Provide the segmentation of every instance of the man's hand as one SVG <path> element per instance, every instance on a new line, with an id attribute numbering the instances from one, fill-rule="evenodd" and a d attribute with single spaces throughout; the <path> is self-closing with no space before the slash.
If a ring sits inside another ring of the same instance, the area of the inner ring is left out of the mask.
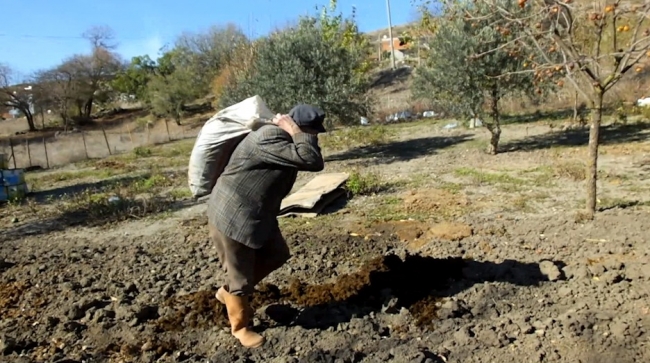
<path id="1" fill-rule="evenodd" d="M 278 115 L 273 121 L 274 123 L 292 136 L 296 134 L 301 132 L 301 131 L 299 127 L 293 120 L 290 116 L 286 115 Z"/>

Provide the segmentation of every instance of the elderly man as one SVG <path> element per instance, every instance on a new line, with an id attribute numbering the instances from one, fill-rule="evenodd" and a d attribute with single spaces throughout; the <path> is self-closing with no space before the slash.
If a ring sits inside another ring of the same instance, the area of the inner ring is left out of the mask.
<path id="1" fill-rule="evenodd" d="M 249 325 L 253 312 L 247 299 L 258 283 L 272 272 L 282 266 L 290 257 L 289 249 L 279 229 L 277 218 L 282 201 L 292 189 L 299 171 L 321 171 L 325 166 L 318 143 L 317 134 L 325 131 L 323 124 L 325 115 L 320 109 L 309 105 L 298 105 L 292 109 L 288 115 L 277 115 L 272 122 L 276 125 L 267 125 L 247 135 L 235 149 L 226 168 L 218 180 L 210 196 L 208 207 L 209 231 L 227 275 L 227 283 L 217 291 L 217 299 L 226 305 L 232 333 L 243 346 L 252 348 L 261 346 L 265 341 L 263 337 L 250 329 Z"/>

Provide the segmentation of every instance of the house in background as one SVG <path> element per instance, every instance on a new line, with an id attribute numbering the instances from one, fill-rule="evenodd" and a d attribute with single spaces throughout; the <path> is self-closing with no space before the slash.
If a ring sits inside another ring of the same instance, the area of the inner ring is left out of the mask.
<path id="1" fill-rule="evenodd" d="M 417 61 L 419 65 L 421 51 L 427 52 L 428 46 L 426 37 L 421 37 L 414 39 L 407 35 L 408 31 L 407 29 L 402 29 L 402 31 L 394 31 L 392 40 L 396 63 L 404 63 L 407 61 Z M 373 34 L 376 38 L 369 40 L 376 50 L 373 55 L 372 58 L 380 61 L 390 59 L 391 45 L 391 41 L 390 36 L 382 32 L 377 32 Z M 402 36 L 405 36 L 407 41 L 403 42 Z"/>
<path id="2" fill-rule="evenodd" d="M 398 37 L 393 37 L 392 41 L 395 54 L 395 61 L 403 61 L 409 57 L 411 49 L 411 44 L 404 44 Z M 391 40 L 388 35 L 383 35 L 380 44 L 380 50 L 381 54 L 388 53 L 390 57 L 391 47 Z"/>

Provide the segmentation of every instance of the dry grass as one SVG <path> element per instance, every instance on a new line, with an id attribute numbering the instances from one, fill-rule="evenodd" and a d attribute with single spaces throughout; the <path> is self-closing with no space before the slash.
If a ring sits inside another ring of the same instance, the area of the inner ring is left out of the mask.
<path id="1" fill-rule="evenodd" d="M 575 181 L 583 181 L 586 177 L 586 168 L 583 162 L 575 161 L 571 161 L 569 162 L 561 162 L 557 164 L 553 165 L 553 172 L 555 177 L 566 178 Z"/>
<path id="2" fill-rule="evenodd" d="M 538 179 L 529 180 L 512 176 L 504 172 L 488 172 L 466 167 L 462 167 L 454 170 L 454 174 L 458 177 L 467 178 L 475 185 L 489 185 L 497 187 L 504 191 L 518 191 L 532 184 L 537 184 Z"/>
<path id="3" fill-rule="evenodd" d="M 102 158 L 128 153 L 136 149 L 150 147 L 154 145 L 168 143 L 172 140 L 194 139 L 201 128 L 191 124 L 179 126 L 169 122 L 169 135 L 163 122 L 159 122 L 144 131 L 133 131 L 141 127 L 138 123 L 146 122 L 141 118 L 124 126 L 106 131 L 106 139 L 102 131 L 86 131 L 67 134 L 57 137 L 47 137 L 27 140 L 16 138 L 12 140 L 14 154 L 17 168 L 26 168 L 30 166 L 53 167 L 63 166 L 82 161 Z M 0 153 L 11 155 L 11 146 L 9 141 L 1 141 L 0 146 Z M 13 166 L 13 160 L 10 165 Z"/>
<path id="4" fill-rule="evenodd" d="M 186 185 L 184 174 L 166 172 L 153 167 L 127 177 L 118 170 L 108 172 L 109 169 L 89 169 L 77 172 L 56 172 L 30 176 L 32 182 L 42 186 L 47 184 L 55 186 L 68 185 L 70 191 L 59 194 L 53 194 L 44 201 L 31 198 L 24 201 L 9 204 L 3 214 L 22 221 L 37 220 L 54 220 L 59 226 L 74 225 L 99 225 L 131 219 L 138 219 L 169 211 L 176 202 L 190 199 L 191 195 Z M 74 188 L 88 181 L 103 182 L 99 184 L 88 183 L 87 187 Z"/>

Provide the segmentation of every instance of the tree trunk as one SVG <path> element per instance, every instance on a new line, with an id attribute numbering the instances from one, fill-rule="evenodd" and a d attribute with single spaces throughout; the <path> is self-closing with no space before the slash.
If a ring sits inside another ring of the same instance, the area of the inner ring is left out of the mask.
<path id="1" fill-rule="evenodd" d="M 486 125 L 491 134 L 490 145 L 488 149 L 488 153 L 495 155 L 498 153 L 498 149 L 500 138 L 501 133 L 500 124 L 500 116 L 498 104 L 499 102 L 499 93 L 498 86 L 494 86 L 492 90 L 491 104 L 491 109 L 492 123 Z"/>
<path id="2" fill-rule="evenodd" d="M 30 112 L 25 113 L 25 114 L 29 129 L 29 131 L 33 131 L 32 132 L 37 130 L 34 121 L 34 117 L 32 113 Z"/>
<path id="3" fill-rule="evenodd" d="M 66 114 L 62 111 L 60 114 L 63 124 L 64 132 L 67 132 L 68 126 L 68 118 Z"/>
<path id="4" fill-rule="evenodd" d="M 84 110 L 83 117 L 86 118 L 90 118 L 90 117 L 92 113 L 92 109 L 94 100 L 92 97 L 88 99 L 84 105 Z"/>
<path id="5" fill-rule="evenodd" d="M 181 126 L 181 121 L 184 104 L 181 104 L 175 109 L 173 117 L 175 122 L 178 126 Z"/>
<path id="6" fill-rule="evenodd" d="M 600 126 L 602 117 L 603 94 L 599 92 L 596 96 L 596 100 L 592 104 L 591 116 L 592 118 L 589 136 L 588 153 L 588 161 L 586 169 L 586 189 L 587 193 L 586 206 L 587 217 L 592 220 L 596 212 L 597 196 L 597 168 Z"/>
<path id="7" fill-rule="evenodd" d="M 576 90 L 574 97 L 573 117 L 573 120 L 574 122 L 578 120 L 578 98 L 579 96 L 577 91 Z"/>

